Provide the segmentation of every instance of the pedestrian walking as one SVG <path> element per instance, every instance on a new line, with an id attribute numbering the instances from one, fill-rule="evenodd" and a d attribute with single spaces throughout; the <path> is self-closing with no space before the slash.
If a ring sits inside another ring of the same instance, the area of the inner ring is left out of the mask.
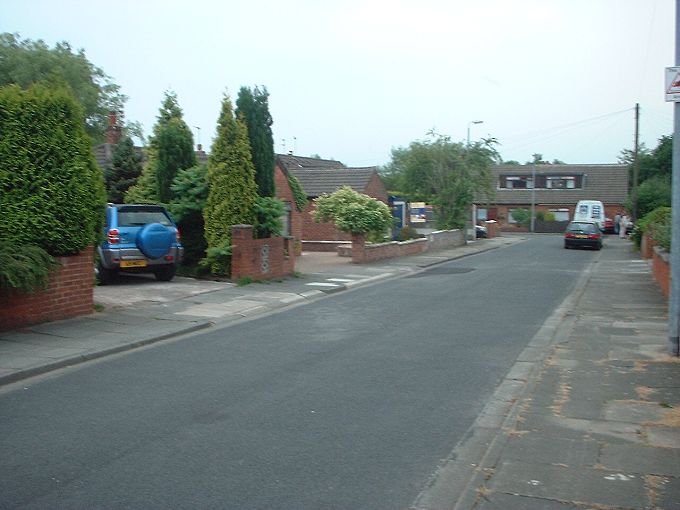
<path id="1" fill-rule="evenodd" d="M 619 235 L 621 217 L 621 213 L 619 212 L 618 211 L 614 218 L 614 226 L 615 234 Z"/>
<path id="2" fill-rule="evenodd" d="M 628 222 L 628 216 L 624 214 L 623 214 L 620 219 L 619 228 L 619 237 L 623 239 L 624 238 L 626 238 L 626 233 Z"/>

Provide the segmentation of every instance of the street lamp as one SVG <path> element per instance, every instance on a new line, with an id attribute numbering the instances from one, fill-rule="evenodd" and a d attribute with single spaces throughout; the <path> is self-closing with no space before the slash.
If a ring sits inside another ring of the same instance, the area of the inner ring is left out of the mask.
<path id="1" fill-rule="evenodd" d="M 479 120 L 474 120 L 476 121 L 472 121 L 468 122 L 467 129 L 467 145 L 469 148 L 470 142 L 470 126 L 473 124 L 480 124 L 484 122 L 485 121 Z"/>
<path id="2" fill-rule="evenodd" d="M 471 212 L 472 228 L 469 234 L 470 240 L 474 241 L 476 237 L 476 230 L 475 228 L 477 220 L 476 215 L 477 215 L 476 204 L 472 202 L 471 207 Z M 467 141 L 466 148 L 469 148 L 470 144 L 470 128 L 472 124 L 480 124 L 484 122 L 481 120 L 476 120 L 468 122 L 467 127 Z M 468 157 L 467 150 L 465 158 L 467 160 Z"/>

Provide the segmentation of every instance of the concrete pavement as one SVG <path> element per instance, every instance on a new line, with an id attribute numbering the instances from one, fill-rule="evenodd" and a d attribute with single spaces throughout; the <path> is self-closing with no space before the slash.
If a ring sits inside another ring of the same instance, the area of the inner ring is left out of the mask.
<path id="1" fill-rule="evenodd" d="M 640 260 L 628 241 L 608 236 L 604 248 L 578 282 L 576 289 L 533 337 L 466 436 L 446 458 L 411 508 L 419 510 L 462 510 L 680 509 L 680 361 L 667 355 L 667 310 L 665 300 L 653 281 L 648 262 Z M 95 301 L 104 307 L 103 311 L 77 319 L 55 322 L 0 334 L 0 384 L 7 384 L 38 374 L 206 328 L 217 327 L 323 297 L 327 294 L 410 274 L 441 262 L 524 241 L 524 236 L 506 236 L 452 249 L 358 266 L 332 254 L 305 254 L 296 266 L 301 275 L 265 284 L 252 284 L 240 287 L 228 282 L 202 282 L 181 278 L 171 283 L 157 283 L 153 279 L 133 278 L 113 287 L 97 288 Z"/>

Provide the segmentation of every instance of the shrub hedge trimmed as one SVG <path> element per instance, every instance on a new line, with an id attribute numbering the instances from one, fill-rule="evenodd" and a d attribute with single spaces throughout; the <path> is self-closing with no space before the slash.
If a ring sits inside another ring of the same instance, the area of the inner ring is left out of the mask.
<path id="1" fill-rule="evenodd" d="M 67 89 L 50 89 L 40 84 L 27 89 L 12 85 L 0 89 L 0 239 L 14 244 L 39 246 L 54 256 L 75 254 L 97 241 L 101 233 L 104 218 L 105 196 L 103 175 L 94 159 L 89 138 L 86 134 L 82 109 Z"/>

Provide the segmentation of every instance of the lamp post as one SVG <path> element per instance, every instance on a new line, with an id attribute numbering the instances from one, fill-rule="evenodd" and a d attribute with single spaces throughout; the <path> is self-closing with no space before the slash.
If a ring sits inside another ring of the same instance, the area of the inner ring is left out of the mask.
<path id="1" fill-rule="evenodd" d="M 477 220 L 476 215 L 476 204 L 472 202 L 471 213 L 472 227 L 469 236 L 471 241 L 474 241 L 476 237 L 476 224 Z M 470 128 L 472 124 L 480 124 L 484 122 L 481 120 L 474 120 L 467 123 L 467 139 L 466 148 L 469 148 L 470 144 Z M 467 153 L 466 153 L 465 159 L 469 158 Z"/>
<path id="2" fill-rule="evenodd" d="M 467 129 L 467 142 L 466 146 L 469 147 L 470 143 L 470 128 L 472 124 L 480 124 L 484 122 L 481 120 L 474 120 L 476 121 L 472 121 L 468 122 Z"/>

